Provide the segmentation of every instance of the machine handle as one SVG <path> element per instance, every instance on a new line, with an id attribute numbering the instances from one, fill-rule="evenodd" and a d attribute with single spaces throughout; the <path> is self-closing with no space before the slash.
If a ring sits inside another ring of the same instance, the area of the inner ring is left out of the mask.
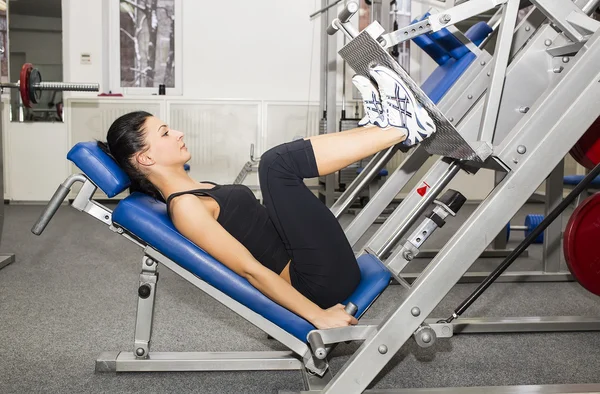
<path id="1" fill-rule="evenodd" d="M 316 358 L 321 360 L 326 358 L 327 353 L 326 348 L 322 339 L 321 335 L 317 332 L 310 332 L 307 339 L 311 347 Z"/>
<path id="2" fill-rule="evenodd" d="M 321 336 L 319 332 L 314 331 L 309 333 L 307 339 L 311 348 L 312 348 L 314 356 L 318 359 L 324 359 L 327 355 L 327 351 L 325 345 Z M 353 302 L 348 302 L 344 309 L 347 313 L 353 316 L 357 312 L 358 308 Z"/>
<path id="3" fill-rule="evenodd" d="M 344 8 L 338 15 L 338 19 L 339 19 L 341 23 L 347 23 L 354 14 L 359 10 L 359 6 L 358 3 L 354 2 L 349 2 Z"/>
<path id="4" fill-rule="evenodd" d="M 344 308 L 347 313 L 353 316 L 355 315 L 358 310 L 358 307 L 354 304 L 352 302 L 348 302 Z"/>
<path id="5" fill-rule="evenodd" d="M 60 206 L 69 193 L 71 188 L 65 187 L 62 183 L 57 189 L 43 212 L 31 230 L 33 234 L 37 235 L 41 234 Z"/>
<path id="6" fill-rule="evenodd" d="M 336 24 L 340 22 L 336 19 L 334 19 L 327 29 L 327 34 L 330 35 L 335 35 L 339 29 L 339 26 Z"/>

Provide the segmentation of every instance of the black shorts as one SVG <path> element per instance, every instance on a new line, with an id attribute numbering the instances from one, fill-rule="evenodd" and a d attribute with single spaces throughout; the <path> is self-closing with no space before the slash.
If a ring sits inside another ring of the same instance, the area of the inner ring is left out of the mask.
<path id="1" fill-rule="evenodd" d="M 327 308 L 343 301 L 354 291 L 360 280 L 360 272 L 352 249 L 338 221 L 326 205 L 322 203 L 304 183 L 303 179 L 319 176 L 312 144 L 309 140 L 297 140 L 276 146 L 262 155 L 259 166 L 259 178 L 264 204 L 274 225 L 284 243 L 291 260 L 289 272 L 292 286 L 322 308 Z"/>

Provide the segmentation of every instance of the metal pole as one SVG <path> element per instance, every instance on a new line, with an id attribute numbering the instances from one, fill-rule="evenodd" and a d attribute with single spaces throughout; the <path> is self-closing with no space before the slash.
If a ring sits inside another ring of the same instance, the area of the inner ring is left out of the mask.
<path id="1" fill-rule="evenodd" d="M 543 272 L 557 273 L 561 271 L 562 239 L 562 220 L 556 220 L 550 224 L 544 233 L 543 252 Z M 546 180 L 545 195 L 545 215 L 554 210 L 562 200 L 563 196 L 564 161 L 562 159 Z"/>
<path id="2" fill-rule="evenodd" d="M 353 203 L 360 193 L 373 179 L 394 155 L 397 151 L 397 147 L 391 147 L 384 151 L 378 152 L 357 177 L 358 183 L 353 182 L 342 196 L 336 202 L 330 209 L 338 219 L 344 211 Z"/>

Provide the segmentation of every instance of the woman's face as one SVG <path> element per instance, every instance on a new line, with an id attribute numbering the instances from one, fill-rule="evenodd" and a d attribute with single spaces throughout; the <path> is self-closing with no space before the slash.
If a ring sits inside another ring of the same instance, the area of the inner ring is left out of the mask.
<path id="1" fill-rule="evenodd" d="M 166 167 L 181 166 L 191 159 L 191 155 L 187 149 L 183 140 L 183 133 L 172 129 L 157 117 L 151 116 L 145 120 L 146 141 L 149 148 L 144 154 L 153 164 Z"/>

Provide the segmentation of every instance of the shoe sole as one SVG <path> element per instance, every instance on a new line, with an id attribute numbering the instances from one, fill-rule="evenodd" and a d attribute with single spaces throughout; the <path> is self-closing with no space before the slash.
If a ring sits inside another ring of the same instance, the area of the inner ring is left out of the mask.
<path id="1" fill-rule="evenodd" d="M 394 82 L 394 90 L 392 95 L 388 86 L 381 87 L 387 84 L 378 82 L 378 84 L 383 91 L 379 93 L 382 94 L 393 97 L 393 96 L 400 97 L 399 93 L 396 89 L 402 88 L 408 98 L 413 109 L 414 119 L 416 127 L 405 127 L 408 132 L 407 138 L 402 144 L 406 146 L 411 146 L 422 141 L 435 133 L 435 126 L 431 118 L 424 108 L 418 108 L 418 102 L 413 93 L 405 86 L 404 82 L 397 77 L 393 71 L 381 66 L 375 66 L 370 71 L 371 75 L 377 80 L 382 77 L 389 78 Z M 418 112 L 421 112 L 421 117 L 426 114 L 425 123 L 429 127 L 430 131 L 423 124 L 419 118 Z M 404 119 L 413 118 L 404 111 L 404 112 Z M 405 120 L 404 125 L 408 124 Z"/>

